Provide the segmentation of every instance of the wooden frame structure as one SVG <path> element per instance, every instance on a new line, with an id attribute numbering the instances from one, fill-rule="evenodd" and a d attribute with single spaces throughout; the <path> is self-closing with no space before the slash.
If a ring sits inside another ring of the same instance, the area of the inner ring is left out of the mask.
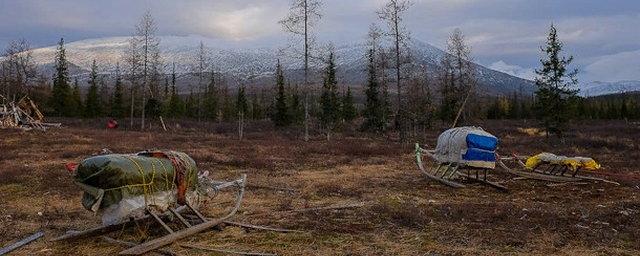
<path id="1" fill-rule="evenodd" d="M 44 116 L 37 107 L 36 105 L 29 97 L 25 96 L 17 102 L 11 102 L 0 94 L 0 96 L 0 119 L 0 128 L 20 128 L 24 130 L 38 129 L 44 131 L 49 127 L 60 127 L 61 123 L 47 123 L 43 122 Z"/>
<path id="2" fill-rule="evenodd" d="M 240 207 L 244 195 L 246 183 L 246 175 L 243 174 L 241 178 L 230 182 L 218 183 L 212 187 L 216 190 L 231 187 L 237 187 L 236 203 L 230 212 L 222 218 L 214 219 L 209 219 L 205 217 L 197 210 L 188 204 L 178 207 L 174 209 L 170 208 L 164 213 L 158 214 L 148 209 L 143 217 L 111 225 L 102 226 L 79 232 L 70 233 L 53 239 L 52 241 L 68 241 L 102 235 L 118 230 L 120 230 L 131 224 L 150 223 L 158 223 L 167 233 L 167 235 L 151 240 L 141 244 L 138 244 L 119 253 L 121 255 L 139 255 L 163 247 L 183 238 L 196 234 L 205 230 L 216 226 L 225 222 L 235 214 Z M 167 225 L 165 221 L 170 219 L 175 216 L 185 228 L 180 230 L 175 231 Z M 192 212 L 198 217 L 198 224 L 194 221 L 190 222 L 181 214 L 188 210 Z"/>
<path id="3" fill-rule="evenodd" d="M 579 175 L 581 168 L 577 168 L 573 170 L 568 166 L 559 164 L 543 163 L 528 171 L 524 162 L 528 157 L 524 156 L 513 155 L 512 157 L 502 157 L 498 156 L 497 159 L 498 164 L 502 169 L 508 173 L 525 178 L 530 179 L 554 182 L 567 182 L 590 181 L 600 181 L 620 185 L 619 183 L 600 178 L 588 176 Z M 514 162 L 517 166 L 515 169 L 510 167 L 504 162 L 510 162 Z"/>
<path id="4" fill-rule="evenodd" d="M 489 168 L 481 168 L 468 166 L 457 163 L 443 163 L 436 160 L 434 156 L 434 150 L 426 150 L 420 147 L 419 143 L 415 143 L 415 153 L 417 168 L 428 178 L 434 180 L 454 188 L 463 188 L 467 186 L 465 185 L 451 180 L 457 177 L 461 177 L 476 182 L 495 188 L 501 191 L 508 191 L 508 188 L 500 184 L 488 180 L 488 176 Z M 436 166 L 432 168 L 426 169 L 423 164 L 422 157 L 423 154 L 429 157 L 432 161 L 436 163 Z"/>

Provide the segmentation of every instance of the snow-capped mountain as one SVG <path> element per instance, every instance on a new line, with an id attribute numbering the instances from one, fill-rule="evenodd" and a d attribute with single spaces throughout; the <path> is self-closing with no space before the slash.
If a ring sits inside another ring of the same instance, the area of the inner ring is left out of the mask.
<path id="1" fill-rule="evenodd" d="M 160 45 L 162 57 L 165 64 L 165 72 L 170 73 L 174 62 L 177 72 L 185 73 L 190 71 L 201 40 L 206 45 L 213 65 L 217 71 L 238 79 L 267 77 L 271 78 L 278 58 L 287 71 L 289 77 L 294 80 L 301 78 L 302 61 L 290 51 L 271 48 L 251 48 L 239 49 L 232 46 L 227 42 L 222 42 L 195 36 L 162 36 Z M 80 69 L 74 74 L 86 73 L 89 69 L 94 58 L 100 67 L 102 73 L 111 73 L 118 62 L 122 63 L 123 56 L 128 44 L 129 37 L 110 37 L 71 42 L 66 44 L 68 61 Z M 342 83 L 352 85 L 364 84 L 366 80 L 366 61 L 365 54 L 367 50 L 364 43 L 355 43 L 335 47 L 338 75 Z M 518 91 L 530 94 L 533 90 L 533 82 L 519 78 L 476 64 L 480 86 L 480 92 L 487 94 L 506 94 Z M 417 41 L 411 42 L 412 55 L 425 70 L 433 73 L 438 64 L 440 59 L 445 53 L 441 50 L 429 44 Z M 36 63 L 42 68 L 51 70 L 56 50 L 56 46 L 34 49 L 33 54 Z M 312 63 L 312 69 L 318 70 L 323 64 L 316 62 Z"/>
<path id="2" fill-rule="evenodd" d="M 607 82 L 600 82 L 596 81 L 596 82 L 587 83 L 580 88 L 580 96 L 590 97 L 611 94 L 624 93 L 629 92 L 640 91 L 640 81 L 629 81 Z"/>

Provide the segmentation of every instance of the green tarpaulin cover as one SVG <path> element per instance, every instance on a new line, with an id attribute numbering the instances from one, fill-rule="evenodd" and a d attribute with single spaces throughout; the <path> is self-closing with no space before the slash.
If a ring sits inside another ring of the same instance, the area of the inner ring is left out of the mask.
<path id="1" fill-rule="evenodd" d="M 136 154 L 112 154 L 95 156 L 84 160 L 79 164 L 74 177 L 75 181 L 85 192 L 82 199 L 82 203 L 85 208 L 94 212 L 118 203 L 123 199 L 141 195 L 150 195 L 162 191 L 177 190 L 179 202 L 187 190 L 191 191 L 197 189 L 197 170 L 195 161 L 184 153 L 172 151 L 147 151 Z"/>

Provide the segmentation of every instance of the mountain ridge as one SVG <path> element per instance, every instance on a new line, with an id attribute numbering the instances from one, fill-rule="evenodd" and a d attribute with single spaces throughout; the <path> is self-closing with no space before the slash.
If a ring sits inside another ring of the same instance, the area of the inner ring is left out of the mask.
<path id="1" fill-rule="evenodd" d="M 640 91 L 640 81 L 628 80 L 621 80 L 623 81 L 610 82 L 606 82 L 596 81 L 584 84 L 580 89 L 580 95 L 586 97 L 592 97 L 604 95 L 608 95 L 621 93 L 634 92 Z"/>
<path id="2" fill-rule="evenodd" d="M 287 73 L 296 81 L 301 79 L 302 61 L 298 58 L 294 58 L 281 53 L 278 49 L 268 48 L 243 48 L 217 47 L 209 45 L 206 47 L 215 70 L 237 80 L 249 77 L 260 79 L 271 78 L 277 59 L 279 59 Z M 75 65 L 81 70 L 71 74 L 81 76 L 89 70 L 94 59 L 98 62 L 102 73 L 112 73 L 115 69 L 116 64 L 121 61 L 130 37 L 105 37 L 70 42 L 65 45 L 69 62 Z M 366 80 L 366 47 L 364 43 L 352 43 L 335 47 L 338 75 L 343 83 L 354 85 L 364 84 Z M 474 63 L 481 92 L 494 95 L 506 95 L 515 92 L 532 93 L 534 89 L 533 82 L 520 78 Z M 169 60 L 176 63 L 176 69 L 178 73 L 188 73 L 194 56 L 201 40 L 208 44 L 215 44 L 216 40 L 207 40 L 197 36 L 161 36 L 160 41 L 160 48 L 163 58 L 167 64 Z M 413 40 L 411 44 L 412 55 L 430 74 L 439 64 L 439 60 L 445 52 L 427 43 Z M 55 56 L 56 46 L 33 49 L 34 60 L 39 67 L 51 67 Z M 313 63 L 311 68 L 316 71 L 322 68 L 321 64 Z M 165 65 L 165 73 L 169 73 L 172 65 Z"/>

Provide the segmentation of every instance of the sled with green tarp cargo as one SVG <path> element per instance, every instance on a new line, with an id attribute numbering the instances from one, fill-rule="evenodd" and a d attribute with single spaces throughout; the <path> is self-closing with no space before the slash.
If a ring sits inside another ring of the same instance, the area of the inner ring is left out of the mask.
<path id="1" fill-rule="evenodd" d="M 57 241 L 66 241 L 102 235 L 129 227 L 136 227 L 143 225 L 158 224 L 167 234 L 140 244 L 132 244 L 132 247 L 119 253 L 138 255 L 161 247 L 220 224 L 234 215 L 241 205 L 246 181 L 246 174 L 236 180 L 228 182 L 220 182 L 210 179 L 207 172 L 199 172 L 194 160 L 185 153 L 173 151 L 144 151 L 136 154 L 109 154 L 94 156 L 77 163 L 67 164 L 67 168 L 72 174 L 75 182 L 83 192 L 82 205 L 87 209 L 102 216 L 103 225 L 98 227 L 78 232 L 71 232 L 52 240 Z M 222 218 L 208 219 L 197 210 L 203 196 L 218 195 L 218 191 L 227 188 L 236 188 L 236 200 L 230 212 Z M 186 212 L 191 212 L 197 219 L 184 217 Z M 178 225 L 169 225 L 169 220 L 179 220 Z M 130 242 L 120 241 L 129 244 Z"/>

